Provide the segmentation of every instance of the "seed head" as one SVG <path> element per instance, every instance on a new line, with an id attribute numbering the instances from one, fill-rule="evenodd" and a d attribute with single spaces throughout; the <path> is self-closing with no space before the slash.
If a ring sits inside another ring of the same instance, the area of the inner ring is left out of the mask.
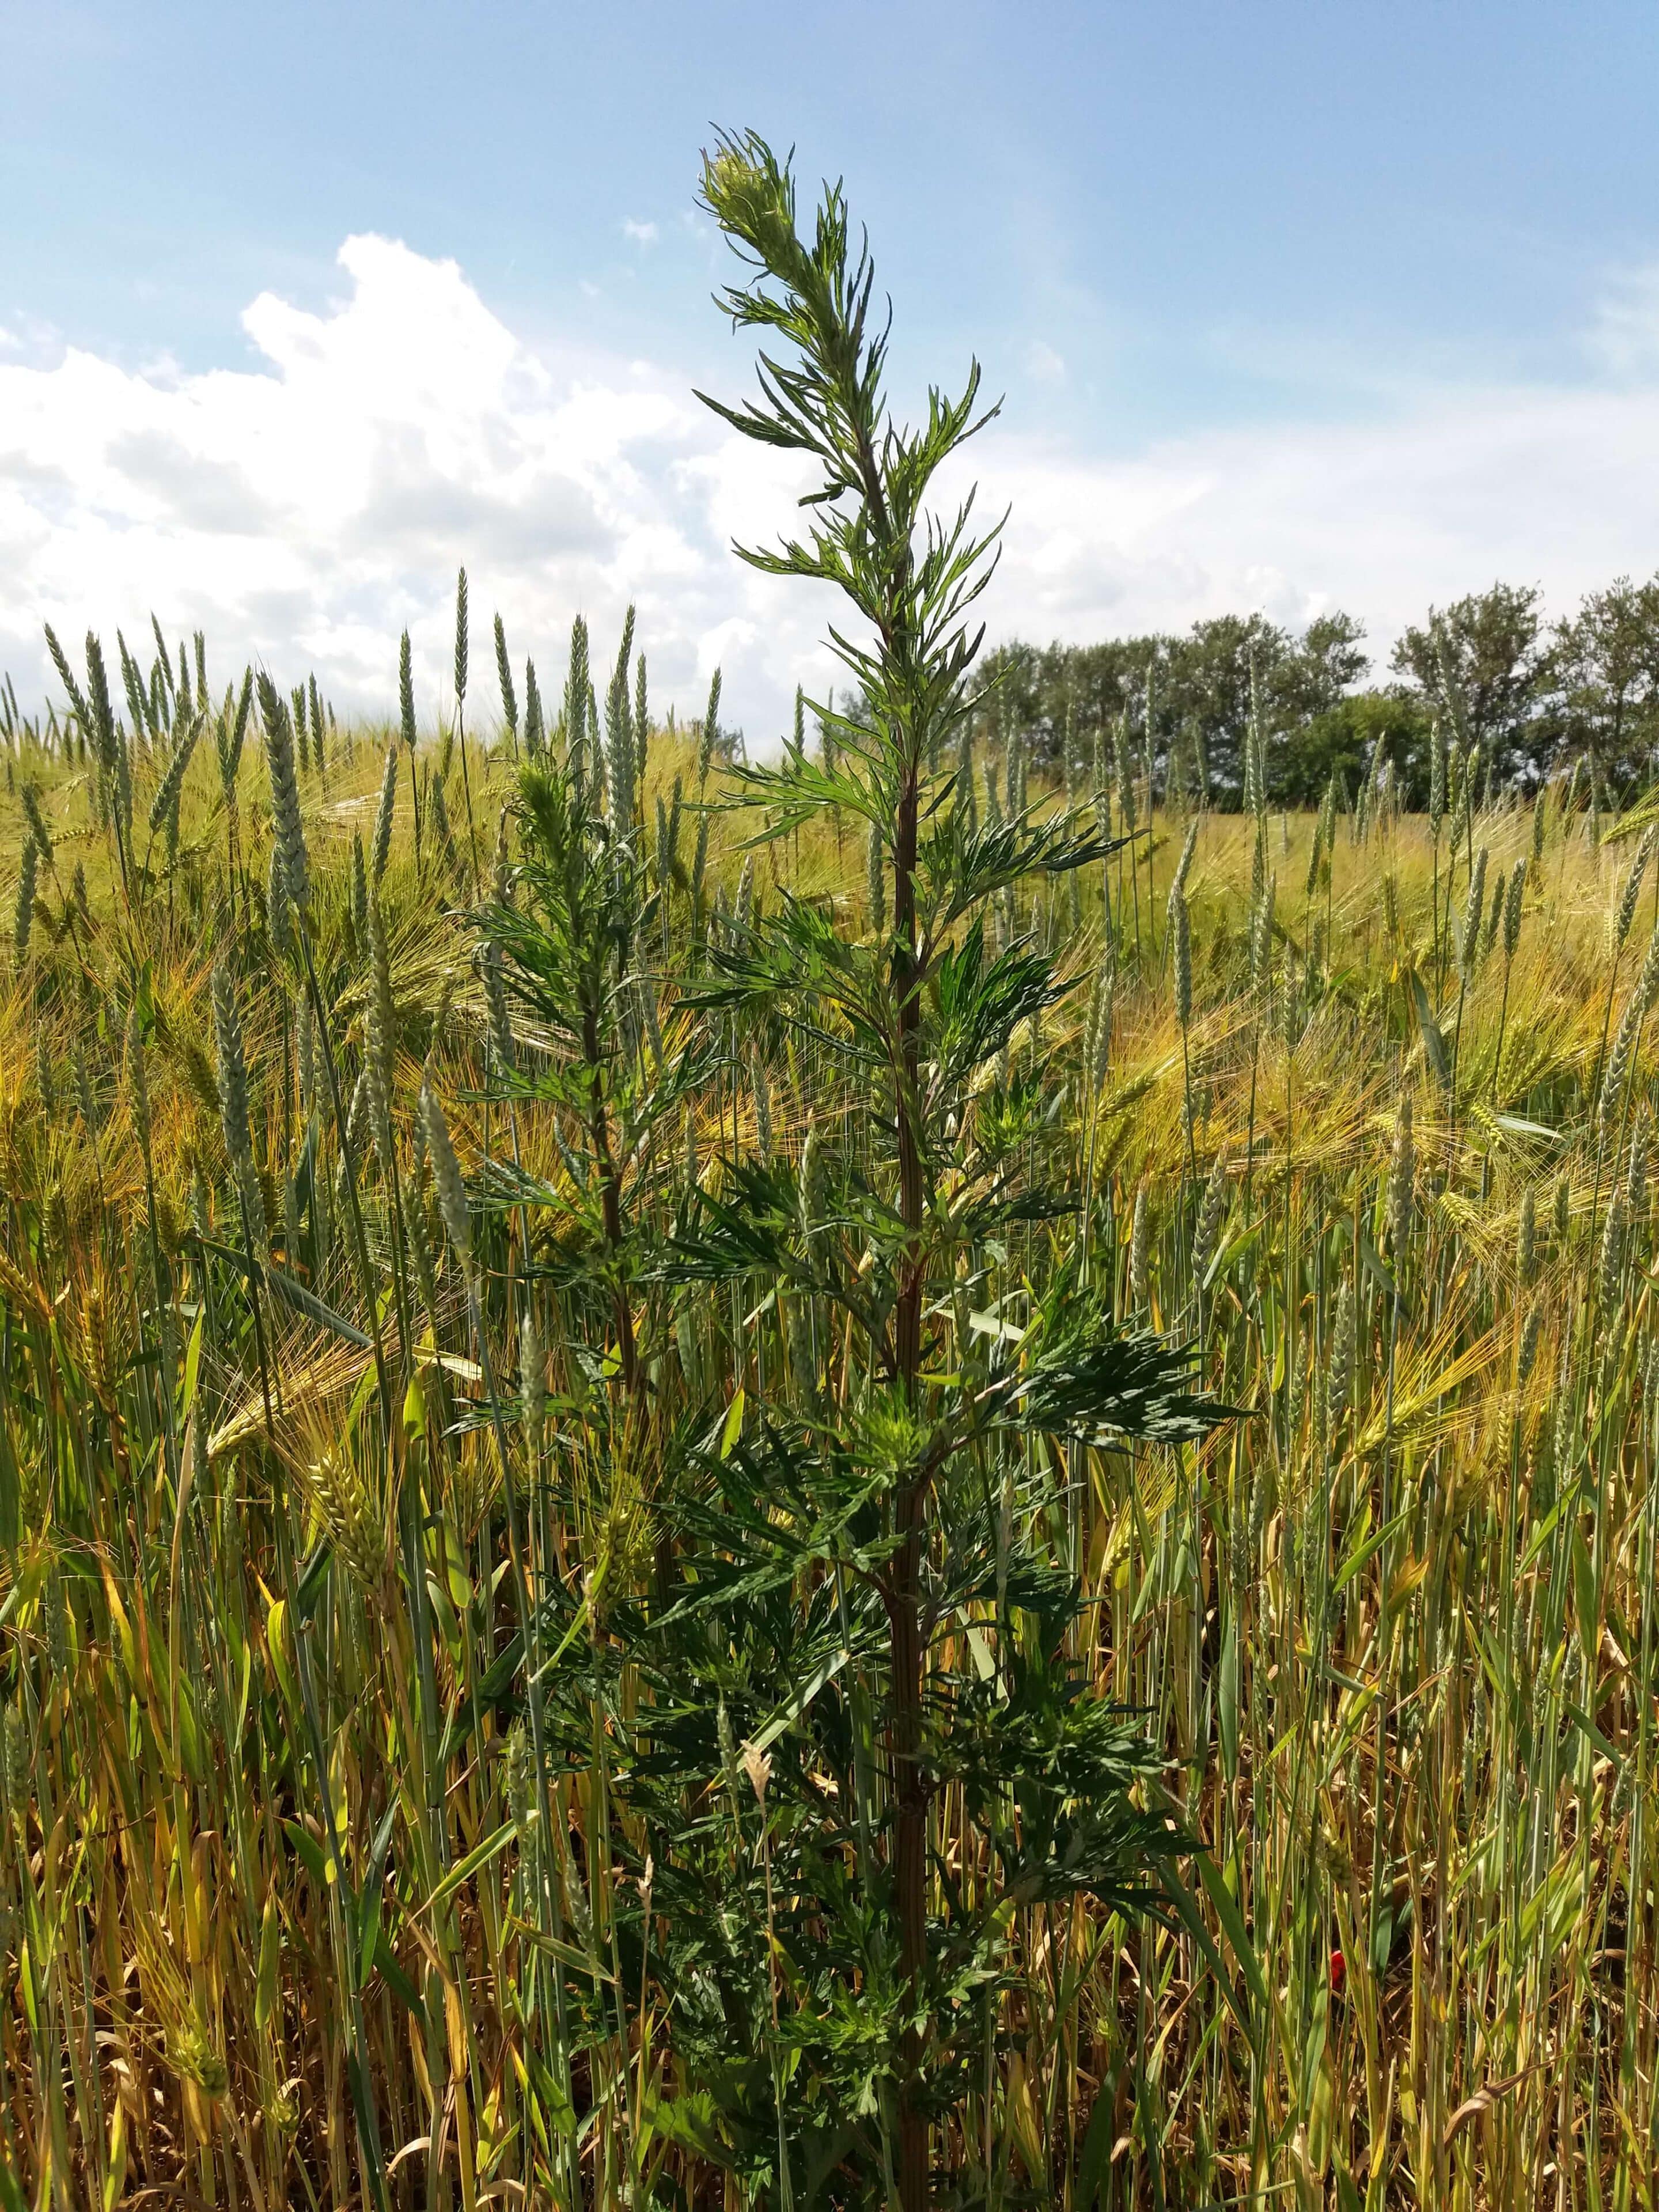
<path id="1" fill-rule="evenodd" d="M 512 881 L 510 869 L 510 850 L 507 809 L 503 805 L 499 815 L 493 860 L 493 894 L 497 904 L 505 906 L 512 902 Z"/>
<path id="2" fill-rule="evenodd" d="M 389 860 L 395 811 L 399 749 L 395 737 L 388 744 L 372 840 L 372 881 L 377 890 L 383 879 Z"/>
<path id="3" fill-rule="evenodd" d="M 1250 971 L 1252 988 L 1260 993 L 1265 992 L 1270 977 L 1273 933 L 1274 882 L 1267 879 L 1253 902 L 1250 933 Z"/>
<path id="4" fill-rule="evenodd" d="M 368 897 L 368 881 L 361 833 L 354 829 L 352 842 L 351 867 L 351 913 L 356 943 L 361 944 L 367 927 Z"/>
<path id="5" fill-rule="evenodd" d="M 770 1162 L 773 1146 L 773 1128 L 769 1073 L 763 1065 L 757 1064 L 753 1081 L 753 1094 L 756 1129 L 757 1150 L 763 1163 Z"/>
<path id="6" fill-rule="evenodd" d="M 515 1723 L 505 1739 L 502 1760 L 503 1784 L 507 1805 L 521 1840 L 532 1836 L 538 1816 L 534 1750 L 530 1732 L 522 1721 Z"/>
<path id="7" fill-rule="evenodd" d="M 526 665 L 525 748 L 527 757 L 533 761 L 540 758 L 544 747 L 544 709 L 533 660 L 527 658 Z"/>
<path id="8" fill-rule="evenodd" d="M 1512 960 L 1518 947 L 1522 916 L 1522 905 L 1527 874 L 1527 862 L 1523 860 L 1517 860 L 1511 872 L 1505 897 L 1503 924 L 1504 952 L 1507 960 Z"/>
<path id="9" fill-rule="evenodd" d="M 380 1578 L 386 1552 L 385 1533 L 367 1486 L 348 1449 L 343 1446 L 321 1451 L 309 1468 L 307 1488 L 335 1556 L 362 1591 L 373 1590 Z"/>
<path id="10" fill-rule="evenodd" d="M 1556 1417 L 1552 1440 L 1552 1455 L 1558 1491 L 1563 1485 L 1576 1456 L 1577 1420 L 1578 1410 L 1575 1401 L 1574 1376 L 1569 1342 L 1564 1340 L 1560 1349 L 1556 1388 Z"/>
<path id="11" fill-rule="evenodd" d="M 228 1158 L 234 1167 L 251 1166 L 252 1158 L 244 1042 L 234 981 L 227 966 L 221 961 L 214 969 L 211 984 L 221 1117 Z"/>
<path id="12" fill-rule="evenodd" d="M 1403 1091 L 1398 1106 L 1389 1188 L 1389 1216 L 1396 1271 L 1407 1249 L 1413 1219 L 1416 1165 L 1411 1095 Z"/>
<path id="13" fill-rule="evenodd" d="M 423 1080 L 420 1097 L 420 1110 L 430 1157 L 440 1215 L 465 1271 L 470 1271 L 471 1248 L 470 1218 L 465 1183 L 441 1105 L 428 1082 Z"/>
<path id="14" fill-rule="evenodd" d="M 276 841 L 289 900 L 302 916 L 309 903 L 309 874 L 295 766 L 293 727 L 289 710 L 267 672 L 262 672 L 258 681 L 270 787 Z"/>
<path id="15" fill-rule="evenodd" d="M 14 924 L 14 954 L 19 966 L 27 959 L 33 923 L 36 895 L 38 849 L 32 835 L 25 838 L 21 860 Z"/>
<path id="16" fill-rule="evenodd" d="M 1634 1055 L 1637 1040 L 1645 1012 L 1639 988 L 1628 1001 L 1607 1062 L 1599 1103 L 1598 1122 L 1604 1136 L 1620 1115 Z"/>
<path id="17" fill-rule="evenodd" d="M 735 925 L 739 936 L 746 935 L 751 926 L 755 898 L 753 856 L 746 855 L 739 874 L 735 906 Z"/>
<path id="18" fill-rule="evenodd" d="M 1651 825 L 1644 836 L 1626 882 L 1617 912 L 1614 927 L 1614 950 L 1622 949 L 1630 932 L 1643 879 L 1652 853 L 1656 830 Z"/>
<path id="19" fill-rule="evenodd" d="M 1347 1406 L 1352 1389 L 1354 1356 L 1354 1322 L 1352 1285 L 1345 1280 L 1340 1290 L 1334 1311 L 1328 1351 L 1326 1397 L 1326 1413 L 1328 1428 L 1334 1430 Z"/>
<path id="20" fill-rule="evenodd" d="M 1629 1148 L 1626 1187 L 1626 1205 L 1632 1219 L 1639 1221 L 1645 1212 L 1650 1166 L 1650 1127 L 1645 1108 L 1638 1112 Z"/>
<path id="21" fill-rule="evenodd" d="M 292 908 L 289 895 L 288 878 L 279 847 L 274 843 L 270 850 L 267 883 L 267 933 L 272 947 L 283 956 L 291 952 L 294 945 Z"/>
<path id="22" fill-rule="evenodd" d="M 1650 1010 L 1659 994 L 1659 926 L 1656 924 L 1633 994 L 1644 1012 Z"/>
<path id="23" fill-rule="evenodd" d="M 1480 955 L 1482 915 L 1488 861 L 1487 850 L 1483 847 L 1477 854 L 1471 877 L 1461 947 L 1461 969 L 1465 984 L 1472 976 Z"/>
<path id="24" fill-rule="evenodd" d="M 1192 955 L 1189 912 L 1185 897 L 1177 894 L 1171 897 L 1171 911 L 1175 924 L 1174 957 L 1176 1010 L 1178 1022 L 1184 1031 L 1190 1024 L 1192 1011 Z"/>
<path id="25" fill-rule="evenodd" d="M 1125 832 L 1132 836 L 1136 827 L 1136 802 L 1133 770 L 1130 750 L 1127 716 L 1120 716 L 1115 733 L 1115 769 L 1119 811 Z"/>
<path id="26" fill-rule="evenodd" d="M 1226 1154 L 1218 1151 L 1210 1172 L 1194 1231 L 1191 1260 L 1194 1288 L 1201 1291 L 1215 1255 L 1225 1209 L 1227 1191 L 1226 1175 Z"/>
<path id="27" fill-rule="evenodd" d="M 1148 1301 L 1148 1276 L 1150 1243 L 1150 1224 L 1147 1191 L 1143 1182 L 1137 1193 L 1133 1213 L 1129 1272 L 1130 1305 L 1138 1310 L 1145 1310 Z"/>
<path id="28" fill-rule="evenodd" d="M 1597 1280 L 1598 1297 L 1601 1308 L 1605 1314 L 1618 1304 L 1622 1288 L 1626 1219 L 1626 1197 L 1623 1188 L 1616 1188 L 1610 1197 L 1603 1234 Z"/>
<path id="29" fill-rule="evenodd" d="M 607 778 L 612 826 L 620 836 L 631 836 L 635 824 L 636 752 L 629 695 L 628 677 L 635 612 L 631 605 L 626 612 L 621 647 L 606 696 L 605 708 Z"/>
<path id="30" fill-rule="evenodd" d="M 5 1809 L 16 1833 L 21 1833 L 33 1799 L 33 1757 L 25 1717 L 17 1705 L 8 1704 L 3 1713 L 3 1741 L 0 1745 L 0 1781 L 3 1782 Z"/>
<path id="31" fill-rule="evenodd" d="M 721 684 L 721 672 L 718 666 L 713 673 L 700 742 L 698 759 L 698 778 L 700 789 L 706 785 L 718 740 Z"/>
<path id="32" fill-rule="evenodd" d="M 468 592 L 466 571 L 463 566 L 458 572 L 456 606 L 456 628 L 453 672 L 458 715 L 463 706 L 467 686 L 469 647 Z"/>
<path id="33" fill-rule="evenodd" d="M 440 768 L 433 772 L 427 785 L 428 810 L 436 843 L 447 867 L 452 875 L 459 868 L 459 857 L 448 814 L 444 777 Z"/>
<path id="34" fill-rule="evenodd" d="M 361 1153 L 364 1134 L 372 1114 L 371 1079 L 366 1065 L 359 1073 L 347 1109 L 345 1127 L 343 1133 L 343 1150 L 355 1160 Z M 343 1158 L 339 1164 L 343 1171 L 346 1164 Z"/>
<path id="35" fill-rule="evenodd" d="M 1110 944 L 1102 945 L 1089 1001 L 1084 1036 L 1084 1069 L 1085 1079 L 1092 1088 L 1103 1081 L 1108 1069 L 1112 1042 L 1116 977 Z"/>
<path id="36" fill-rule="evenodd" d="M 1194 854 L 1199 828 L 1199 822 L 1195 819 L 1189 824 L 1170 884 L 1168 901 L 1168 918 L 1171 929 L 1176 926 L 1176 912 L 1177 904 L 1184 896 L 1187 878 Z"/>
<path id="37" fill-rule="evenodd" d="M 417 738 L 412 672 L 412 652 L 409 631 L 405 629 L 401 635 L 399 649 L 399 700 L 401 734 L 404 745 L 412 756 L 416 749 Z"/>
<path id="38" fill-rule="evenodd" d="M 504 724 L 516 743 L 519 724 L 518 708 L 502 617 L 498 611 L 494 617 L 494 635 Z"/>
<path id="39" fill-rule="evenodd" d="M 153 795 L 148 824 L 152 836 L 167 830 L 170 849 L 176 848 L 178 816 L 183 780 L 204 726 L 200 717 L 193 720 L 173 752 L 164 775 Z"/>
<path id="40" fill-rule="evenodd" d="M 50 860 L 52 849 L 52 841 L 46 825 L 37 787 L 31 782 L 22 785 L 20 794 L 22 808 L 35 845 L 42 857 Z"/>
<path id="41" fill-rule="evenodd" d="M 1530 1282 L 1535 1271 L 1537 1243 L 1535 1193 L 1529 1184 L 1522 1194 L 1518 1220 L 1516 1248 L 1516 1271 L 1519 1280 L 1523 1285 Z"/>
<path id="42" fill-rule="evenodd" d="M 527 1437 L 532 1450 L 539 1449 L 545 1420 L 547 1383 L 545 1360 L 532 1306 L 527 1302 L 521 1318 L 520 1338 L 520 1386 Z"/>
<path id="43" fill-rule="evenodd" d="M 1517 1382 L 1523 1388 L 1528 1380 L 1535 1364 L 1542 1324 L 1542 1304 L 1535 1297 L 1529 1304 L 1522 1325 L 1517 1356 Z"/>
<path id="44" fill-rule="evenodd" d="M 489 1053 L 497 1080 L 505 1083 L 510 1076 L 514 1064 L 514 1050 L 500 948 L 492 939 L 485 944 L 482 957 L 482 976 L 488 1018 Z"/>

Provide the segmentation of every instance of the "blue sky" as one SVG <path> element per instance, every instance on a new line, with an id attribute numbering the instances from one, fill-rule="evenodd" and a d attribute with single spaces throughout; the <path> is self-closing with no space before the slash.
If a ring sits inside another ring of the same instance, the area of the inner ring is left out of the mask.
<path id="1" fill-rule="evenodd" d="M 740 385 L 745 359 L 708 301 L 722 259 L 692 206 L 697 150 L 714 122 L 750 124 L 796 149 L 804 181 L 842 173 L 895 300 L 900 392 L 978 355 L 1008 407 L 981 465 L 1017 506 L 1001 627 L 1073 634 L 1182 619 L 1252 597 L 1284 620 L 1358 599 L 1379 641 L 1430 599 L 1511 573 L 1565 599 L 1625 567 L 1657 566 L 1647 402 L 1659 379 L 1659 13 L 1650 5 L 1214 4 L 473 7 L 113 5 L 0 6 L 8 123 L 1 139 L 0 416 L 0 658 L 27 669 L 31 620 L 84 583 L 129 613 L 141 586 L 169 585 L 173 623 L 210 615 L 232 643 L 318 659 L 347 692 L 372 689 L 375 626 L 437 618 L 442 532 L 538 632 L 573 595 L 609 611 L 647 544 L 638 591 L 685 684 L 721 652 L 749 673 L 763 720 L 810 640 L 720 563 L 721 528 L 767 510 L 767 488 L 680 404 L 691 384 Z M 477 313 L 444 380 L 387 427 L 375 491 L 352 509 L 357 554 L 307 556 L 305 527 L 277 497 L 278 449 L 339 415 L 325 392 L 252 422 L 241 378 L 295 386 L 312 350 L 347 352 L 356 441 L 376 441 L 374 349 L 417 347 L 449 263 Z M 495 331 L 520 357 L 450 458 L 434 462 L 470 348 L 491 356 Z M 519 437 L 520 371 L 541 378 L 534 461 L 485 486 L 479 459 Z M 560 407 L 573 392 L 611 392 L 634 415 L 586 446 Z M 501 508 L 540 512 L 556 478 L 584 492 L 580 526 L 500 528 Z M 369 546 L 381 511 L 428 517 L 434 575 L 423 590 L 418 547 Z M 395 279 L 340 263 L 348 238 L 407 249 Z M 235 507 L 239 440 L 267 453 L 266 493 Z M 280 306 L 298 356 L 266 344 Z"/>

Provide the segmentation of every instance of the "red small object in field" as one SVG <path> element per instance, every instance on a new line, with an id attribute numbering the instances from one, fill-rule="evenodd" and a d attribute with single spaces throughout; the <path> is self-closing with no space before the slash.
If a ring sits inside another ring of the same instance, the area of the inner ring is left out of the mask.
<path id="1" fill-rule="evenodd" d="M 1338 1995 L 1342 1993 L 1346 1980 L 1346 1961 L 1342 1951 L 1339 1948 L 1333 1948 L 1329 1956 L 1330 1986 L 1333 1993 Z"/>

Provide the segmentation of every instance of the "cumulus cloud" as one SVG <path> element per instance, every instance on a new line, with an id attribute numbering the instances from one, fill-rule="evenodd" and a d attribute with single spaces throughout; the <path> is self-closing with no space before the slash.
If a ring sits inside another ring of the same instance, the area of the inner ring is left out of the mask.
<path id="1" fill-rule="evenodd" d="M 0 655 L 24 689 L 46 683 L 40 626 L 144 632 L 152 607 L 171 631 L 204 628 L 222 675 L 251 654 L 286 672 L 313 667 L 340 704 L 383 708 L 393 691 L 398 630 L 410 625 L 434 693 L 450 661 L 450 599 L 456 566 L 467 564 L 482 623 L 500 606 L 517 657 L 533 651 L 551 688 L 574 612 L 586 612 L 601 648 L 635 598 L 659 706 L 699 690 L 729 617 L 756 594 L 718 538 L 710 484 L 696 469 L 725 439 L 677 379 L 637 365 L 549 360 L 531 353 L 480 299 L 458 267 L 375 236 L 349 238 L 339 255 L 349 289 L 322 313 L 262 294 L 242 318 L 262 362 L 252 370 L 137 374 L 73 348 L 49 365 L 0 362 Z M 760 699 L 781 694 L 787 662 L 811 652 L 805 611 L 776 607 L 748 675 Z"/>
<path id="2" fill-rule="evenodd" d="M 984 472 L 984 492 L 1012 502 L 1002 626 L 1047 639 L 1180 627 L 1205 614 L 1255 608 L 1293 626 L 1337 604 L 1364 617 L 1378 649 L 1426 608 L 1501 579 L 1539 585 L 1557 610 L 1620 572 L 1652 573 L 1659 559 L 1651 520 L 1659 490 L 1659 376 L 1650 384 L 1622 388 L 1459 390 L 1415 393 L 1387 416 L 1358 424 L 1294 425 L 1167 443 L 1131 460 L 1088 464 L 1066 450 L 1011 440 Z"/>
<path id="3" fill-rule="evenodd" d="M 199 374 L 131 369 L 80 349 L 0 351 L 0 659 L 27 696 L 47 685 L 40 626 L 145 632 L 152 607 L 172 632 L 204 628 L 221 679 L 256 654 L 288 680 L 313 667 L 339 706 L 383 710 L 393 697 L 398 631 L 410 627 L 428 708 L 443 696 L 454 568 L 469 567 L 477 626 L 475 693 L 486 685 L 488 617 L 500 607 L 517 658 L 530 651 L 553 690 L 574 612 L 587 614 L 601 653 L 635 599 L 656 703 L 695 711 L 714 665 L 723 665 L 730 714 L 762 745 L 784 727 L 797 678 L 820 690 L 836 672 L 821 638 L 832 609 L 823 595 L 757 576 L 730 557 L 730 539 L 765 539 L 793 520 L 797 477 L 781 458 L 734 438 L 696 404 L 673 368 L 526 347 L 455 266 L 380 237 L 354 236 L 342 247 L 343 296 L 320 313 L 263 294 L 242 318 L 258 365 Z M 1585 337 L 1585 374 L 1574 386 L 1396 386 L 1370 400 L 1366 419 L 1214 433 L 1108 459 L 1034 430 L 998 426 L 972 453 L 988 513 L 1011 505 L 1002 568 L 983 609 L 993 633 L 1079 639 L 1255 606 L 1292 623 L 1338 603 L 1364 617 L 1378 645 L 1427 605 L 1502 576 L 1540 584 L 1558 605 L 1623 569 L 1650 570 L 1659 432 L 1659 284 L 1638 272 L 1609 290 Z"/>

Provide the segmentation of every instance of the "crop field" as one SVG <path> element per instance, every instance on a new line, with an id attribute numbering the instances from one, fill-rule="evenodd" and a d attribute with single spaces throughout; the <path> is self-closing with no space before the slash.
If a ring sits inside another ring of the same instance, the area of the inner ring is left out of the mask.
<path id="1" fill-rule="evenodd" d="M 235 759 L 236 696 L 198 719 L 164 692 L 155 738 L 132 747 L 128 883 L 87 769 L 19 736 L 8 753 L 3 838 L 15 921 L 0 1035 L 5 1752 L 3 2081 L 6 2153 L 27 2188 L 112 2195 L 144 2181 L 268 2205 L 357 2190 L 353 2069 L 373 2102 L 393 2193 L 471 2201 L 574 2158 L 602 2203 L 675 2173 L 698 2196 L 699 2132 L 762 2164 L 744 2125 L 675 2110 L 679 1965 L 647 1940 L 677 1844 L 627 1807 L 638 1712 L 624 1614 L 652 1593 L 689 1455 L 859 1386 L 835 1312 L 787 1282 L 668 1282 L 643 1255 L 759 1164 L 824 1196 L 822 1230 L 856 1274 L 860 1232 L 830 1188 L 884 1184 L 878 1101 L 775 1018 L 696 1008 L 696 981 L 791 888 L 854 939 L 875 931 L 863 840 L 830 828 L 744 854 L 692 742 L 641 726 L 641 927 L 616 1042 L 648 1082 L 696 1070 L 666 1119 L 622 1100 L 614 1168 L 642 1253 L 622 1295 L 648 1395 L 620 1394 L 592 1158 L 546 1021 L 507 992 L 478 907 L 514 902 L 520 848 L 510 744 L 459 745 L 320 729 L 296 782 L 311 878 L 305 945 L 281 894 L 264 763 Z M 1655 1436 L 1646 1012 L 1659 985 L 1644 843 L 1553 802 L 1448 823 L 1401 817 L 1164 818 L 1092 869 L 1008 887 L 993 928 L 1051 947 L 1073 988 L 972 1079 L 1080 1210 L 1011 1228 L 940 1289 L 931 1358 L 994 1370 L 1052 1318 L 1056 1283 L 1190 1339 L 1236 1419 L 1184 1449 L 1030 1439 L 994 1476 L 1042 1554 L 1080 1588 L 1067 1647 L 1158 1745 L 1157 1785 L 1208 1850 L 1189 1925 L 1048 1902 L 1022 1915 L 959 2128 L 993 2197 L 1185 2203 L 1341 2180 L 1345 2201 L 1509 2202 L 1530 2174 L 1559 2202 L 1647 2202 L 1652 2138 Z M 548 1949 L 526 1893 L 526 1733 L 503 1696 L 515 1574 L 541 1603 L 559 1725 Z M 763 1809 L 744 1781 L 713 1840 L 732 1912 L 751 1899 Z M 933 1807 L 939 1881 L 971 1882 L 948 1791 Z M 683 1775 L 688 1830 L 721 1777 L 714 1737 Z M 1018 745 L 974 761 L 983 809 L 1022 776 Z M 730 1731 L 767 1718 L 733 1656 Z M 972 1645 L 971 1608 L 931 1655 L 943 1679 Z M 417 1109 L 422 1081 L 441 1106 L 460 1180 Z M 684 1699 L 721 1697 L 714 1657 Z M 1137 806 L 1109 778 L 1091 811 Z M 781 1960 L 781 2004 L 811 2004 Z"/>
<path id="2" fill-rule="evenodd" d="M 11 920 L 0 1001 L 0 2197 L 18 2205 L 453 2206 L 1651 2206 L 1658 2167 L 1655 1652 L 1659 1438 L 1650 1015 L 1659 995 L 1659 838 L 1577 775 L 1494 803 L 1449 715 L 1429 813 L 1405 813 L 1387 769 L 1306 815 L 1273 811 L 1255 729 L 1238 811 L 1172 809 L 1133 731 L 1076 728 L 1066 758 L 1042 759 L 995 702 L 908 722 L 868 663 L 872 719 L 805 714 L 775 770 L 732 757 L 715 696 L 689 724 L 653 714 L 641 640 L 574 638 L 545 697 L 505 646 L 483 682 L 462 581 L 455 662 L 379 728 L 178 640 L 62 651 L 53 713 L 4 708 L 0 884 Z M 765 161 L 708 186 L 732 228 Z M 963 604 L 924 562 L 887 584 Z"/>

